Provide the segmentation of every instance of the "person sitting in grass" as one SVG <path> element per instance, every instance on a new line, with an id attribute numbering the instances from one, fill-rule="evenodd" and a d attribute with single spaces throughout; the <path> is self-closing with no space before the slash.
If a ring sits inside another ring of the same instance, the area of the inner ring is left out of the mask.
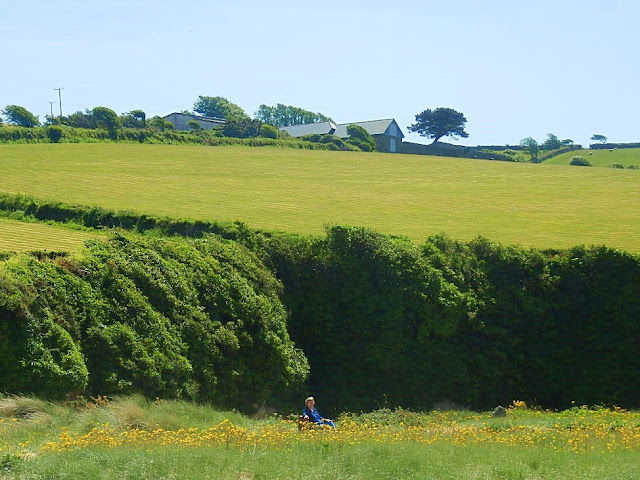
<path id="1" fill-rule="evenodd" d="M 315 398 L 311 396 L 305 399 L 306 404 L 302 412 L 303 420 L 315 423 L 319 425 L 329 425 L 334 429 L 336 428 L 335 424 L 332 420 L 321 417 L 318 411 L 315 407 Z"/>

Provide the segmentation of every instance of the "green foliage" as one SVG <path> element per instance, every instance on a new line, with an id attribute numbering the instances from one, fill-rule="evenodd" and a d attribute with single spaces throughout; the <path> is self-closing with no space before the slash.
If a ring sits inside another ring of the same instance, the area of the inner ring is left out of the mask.
<path id="1" fill-rule="evenodd" d="M 463 114 L 450 108 L 442 107 L 434 109 L 428 109 L 423 111 L 415 116 L 416 122 L 408 127 L 409 132 L 416 132 L 427 138 L 434 138 L 433 143 L 435 143 L 441 138 L 445 136 L 458 136 L 464 138 L 468 138 L 468 133 L 463 130 L 467 120 Z"/>
<path id="2" fill-rule="evenodd" d="M 18 126 L 28 128 L 34 127 L 39 125 L 39 121 L 37 117 L 25 108 L 18 105 L 7 105 L 2 112 L 8 123 Z"/>
<path id="3" fill-rule="evenodd" d="M 262 123 L 264 124 L 260 125 L 259 132 L 259 136 L 266 138 L 270 138 L 274 139 L 278 138 L 278 129 L 272 125 L 271 125 L 267 123 Z"/>
<path id="4" fill-rule="evenodd" d="M 322 114 L 309 111 L 301 108 L 278 103 L 275 107 L 264 105 L 260 105 L 259 109 L 255 113 L 255 118 L 265 123 L 279 127 L 294 125 L 315 123 L 333 121 L 331 118 Z"/>
<path id="5" fill-rule="evenodd" d="M 187 122 L 187 124 L 191 131 L 198 132 L 203 130 L 201 125 L 196 121 L 195 120 L 191 120 Z"/>
<path id="6" fill-rule="evenodd" d="M 224 136 L 235 138 L 248 138 L 257 137 L 260 135 L 262 123 L 258 120 L 253 120 L 247 117 L 245 118 L 234 118 L 228 119 L 222 127 L 217 127 L 222 130 Z"/>
<path id="7" fill-rule="evenodd" d="M 554 150 L 558 149 L 562 147 L 562 143 L 559 138 L 555 135 L 551 133 L 547 134 L 547 138 L 540 146 L 543 150 L 547 151 Z"/>
<path id="8" fill-rule="evenodd" d="M 386 401 L 394 405 L 426 406 L 438 396 L 438 386 L 434 386 L 434 373 L 428 361 L 432 357 L 431 344 L 445 342 L 466 318 L 465 310 L 469 299 L 444 279 L 422 259 L 419 250 L 405 240 L 394 239 L 360 228 L 332 227 L 324 240 L 297 239 L 289 237 L 272 239 L 268 244 L 269 257 L 285 286 L 284 301 L 291 313 L 291 336 L 302 348 L 312 364 L 311 388 L 320 397 L 327 408 L 371 409 Z"/>
<path id="9" fill-rule="evenodd" d="M 120 128 L 122 125 L 121 121 L 117 114 L 112 110 L 106 107 L 95 107 L 92 111 L 93 118 L 95 119 L 98 128 L 104 128 L 111 133 L 110 135 L 114 136 L 116 129 Z"/>
<path id="10" fill-rule="evenodd" d="M 540 150 L 540 145 L 536 140 L 531 137 L 527 137 L 520 141 L 520 145 L 528 150 L 531 157 L 531 162 L 538 162 L 538 154 Z"/>
<path id="11" fill-rule="evenodd" d="M 65 125 L 76 128 L 93 129 L 97 128 L 97 122 L 91 110 L 85 110 L 85 112 L 78 111 L 72 114 L 67 117 L 59 117 L 59 123 Z"/>
<path id="12" fill-rule="evenodd" d="M 365 129 L 360 126 L 356 125 L 347 125 L 347 132 L 349 136 L 348 142 L 357 146 L 360 150 L 369 152 L 371 151 L 375 151 L 377 147 L 374 139 Z"/>
<path id="13" fill-rule="evenodd" d="M 163 132 L 169 130 L 174 130 L 174 125 L 170 122 L 159 116 L 154 116 L 147 124 L 150 128 L 158 130 Z"/>
<path id="14" fill-rule="evenodd" d="M 593 136 L 592 134 L 591 140 L 602 143 L 603 144 L 607 143 L 607 138 L 605 135 L 599 134 L 594 134 Z"/>
<path id="15" fill-rule="evenodd" d="M 359 150 L 359 148 L 355 145 L 345 141 L 342 139 L 334 135 L 308 134 L 301 137 L 301 140 L 307 142 L 318 143 L 326 145 L 329 149 L 333 150 L 350 151 Z"/>
<path id="16" fill-rule="evenodd" d="M 69 282 L 55 265 L 28 257 L 16 257 L 0 265 L 0 361 L 4 367 L 0 370 L 0 383 L 4 391 L 31 393 L 47 398 L 63 398 L 65 394 L 83 390 L 88 381 L 88 372 L 81 352 L 77 343 L 79 331 L 75 316 L 70 310 L 67 297 Z"/>
<path id="17" fill-rule="evenodd" d="M 590 162 L 583 157 L 581 156 L 573 156 L 570 162 L 570 165 L 577 166 L 591 166 Z"/>
<path id="18" fill-rule="evenodd" d="M 249 120 L 249 117 L 242 108 L 223 97 L 199 96 L 194 104 L 193 109 L 196 112 L 204 116 L 231 120 L 244 121 Z"/>
<path id="19" fill-rule="evenodd" d="M 278 297 L 281 286 L 246 248 L 212 237 L 192 241 L 176 239 L 139 239 L 118 235 L 109 242 L 90 241 L 85 255 L 76 259 L 39 260 L 28 256 L 13 257 L 4 263 L 0 272 L 0 358 L 6 367 L 0 373 L 0 381 L 6 391 L 30 393 L 59 398 L 70 392 L 86 391 L 90 395 L 140 392 L 149 397 L 191 398 L 248 411 L 266 401 L 276 405 L 293 392 L 298 393 L 308 371 L 306 357 L 288 338 L 286 312 Z"/>
<path id="20" fill-rule="evenodd" d="M 120 117 L 123 128 L 146 128 L 146 114 L 143 110 L 135 109 L 127 112 Z"/>
<path id="21" fill-rule="evenodd" d="M 62 128 L 58 125 L 51 125 L 46 127 L 47 135 L 52 143 L 57 143 L 61 140 L 64 135 L 64 132 Z"/>

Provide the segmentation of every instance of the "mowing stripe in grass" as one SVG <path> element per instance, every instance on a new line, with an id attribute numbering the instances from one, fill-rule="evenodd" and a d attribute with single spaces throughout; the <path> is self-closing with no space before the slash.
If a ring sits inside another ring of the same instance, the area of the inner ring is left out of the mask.
<path id="1" fill-rule="evenodd" d="M 254 228 L 316 234 L 321 233 L 325 224 L 361 225 L 387 233 L 405 235 L 420 243 L 430 234 L 444 232 L 455 238 L 467 240 L 479 235 L 504 243 L 535 247 L 564 248 L 578 244 L 603 244 L 636 252 L 640 251 L 640 171 L 579 168 L 569 166 L 521 164 L 422 156 L 345 152 L 322 152 L 264 148 L 101 144 L 0 145 L 0 191 L 120 210 L 131 210 L 150 214 L 217 221 L 241 220 Z"/>
<path id="2" fill-rule="evenodd" d="M 14 251 L 18 252 L 39 250 L 60 251 L 68 251 L 76 249 L 83 245 L 83 242 L 89 239 L 98 237 L 101 233 L 88 233 L 45 224 L 33 223 L 25 223 L 13 220 L 0 219 L 0 251 Z"/>

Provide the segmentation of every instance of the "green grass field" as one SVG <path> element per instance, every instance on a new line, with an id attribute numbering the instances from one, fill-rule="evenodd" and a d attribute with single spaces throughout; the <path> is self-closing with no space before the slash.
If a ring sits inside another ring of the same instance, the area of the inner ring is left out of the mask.
<path id="1" fill-rule="evenodd" d="M 537 247 L 563 248 L 579 244 L 602 244 L 640 253 L 640 171 L 580 168 L 557 165 L 521 164 L 437 157 L 347 152 L 323 152 L 262 148 L 102 144 L 43 144 L 39 145 L 0 145 L 0 192 L 20 193 L 72 203 L 176 217 L 222 221 L 240 220 L 254 228 L 302 233 L 321 234 L 326 223 L 365 226 L 382 232 L 407 236 L 420 243 L 429 235 L 443 232 L 454 238 L 468 240 L 480 235 L 501 243 Z"/>
<path id="2" fill-rule="evenodd" d="M 615 149 L 611 151 L 607 149 L 601 150 L 594 150 L 586 149 L 573 151 L 562 154 L 545 161 L 544 164 L 555 165 L 569 165 L 571 159 L 575 156 L 581 156 L 590 162 L 593 167 L 611 167 L 612 164 L 620 164 L 626 168 L 630 166 L 634 165 L 640 168 L 640 148 L 632 148 L 630 149 Z"/>
<path id="3" fill-rule="evenodd" d="M 59 251 L 68 251 L 76 249 L 82 245 L 85 241 L 91 238 L 95 238 L 101 234 L 97 233 L 90 233 L 74 230 L 67 228 L 38 223 L 28 223 L 0 218 L 0 251 L 12 251 L 19 252 L 40 250 Z"/>
<path id="4" fill-rule="evenodd" d="M 503 479 L 507 480 L 540 479 L 635 479 L 640 465 L 640 419 L 638 413 L 619 410 L 576 408 L 562 412 L 542 412 L 519 407 L 508 409 L 506 417 L 494 418 L 487 412 L 416 412 L 383 410 L 361 415 L 343 415 L 337 419 L 338 430 L 305 430 L 298 432 L 294 422 L 276 416 L 256 421 L 237 414 L 178 401 L 151 402 L 140 397 L 126 397 L 107 402 L 101 399 L 96 403 L 54 404 L 23 397 L 0 397 L 0 479 L 222 479 L 247 480 L 270 479 Z"/>

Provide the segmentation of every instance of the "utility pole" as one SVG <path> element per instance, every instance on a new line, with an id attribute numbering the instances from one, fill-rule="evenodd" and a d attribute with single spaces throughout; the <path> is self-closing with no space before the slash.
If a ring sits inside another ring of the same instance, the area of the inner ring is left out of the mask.
<path id="1" fill-rule="evenodd" d="M 50 117 L 52 124 L 54 121 L 53 110 L 53 106 L 54 102 L 50 102 L 52 101 L 48 102 L 50 105 L 50 110 L 51 114 Z"/>
<path id="2" fill-rule="evenodd" d="M 59 100 L 60 114 L 60 118 L 62 115 L 62 107 L 61 94 L 61 90 L 65 89 L 63 88 L 65 87 L 60 87 L 58 88 L 54 88 L 54 90 L 57 90 L 59 95 Z"/>

